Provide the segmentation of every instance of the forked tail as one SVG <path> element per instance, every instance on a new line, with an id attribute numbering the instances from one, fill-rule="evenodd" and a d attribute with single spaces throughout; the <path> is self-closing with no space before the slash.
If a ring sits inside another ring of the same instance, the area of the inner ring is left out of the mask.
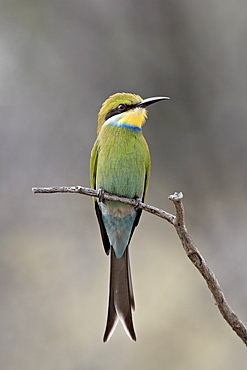
<path id="1" fill-rule="evenodd" d="M 121 320 L 125 330 L 128 335 L 132 340 L 136 341 L 136 337 L 133 325 L 132 317 L 132 313 L 135 307 L 131 277 L 129 257 L 128 246 L 120 259 L 116 258 L 113 248 L 111 248 L 110 276 L 109 301 L 107 322 L 103 340 L 105 342 L 110 338 L 119 320 Z"/>

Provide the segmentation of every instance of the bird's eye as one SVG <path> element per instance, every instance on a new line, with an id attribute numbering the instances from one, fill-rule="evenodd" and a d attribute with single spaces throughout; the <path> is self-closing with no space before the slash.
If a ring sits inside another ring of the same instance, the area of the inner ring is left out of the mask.
<path id="1" fill-rule="evenodd" d="M 117 108 L 119 111 L 124 111 L 126 107 L 124 104 L 119 104 Z"/>

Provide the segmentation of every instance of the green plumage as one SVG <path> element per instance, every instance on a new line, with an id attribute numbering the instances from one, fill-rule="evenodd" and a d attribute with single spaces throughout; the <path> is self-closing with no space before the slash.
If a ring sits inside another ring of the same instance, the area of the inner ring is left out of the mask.
<path id="1" fill-rule="evenodd" d="M 91 187 L 97 190 L 102 189 L 106 192 L 120 196 L 144 200 L 147 191 L 150 175 L 150 156 L 148 147 L 141 130 L 147 116 L 145 107 L 157 101 L 166 99 L 162 97 L 142 100 L 140 96 L 132 94 L 121 93 L 112 96 L 104 102 L 98 116 L 98 136 L 92 150 L 90 166 L 90 173 Z M 129 245 L 133 232 L 139 221 L 141 214 L 141 210 L 137 210 L 132 206 L 118 202 L 106 201 L 100 202 L 99 199 L 94 199 L 95 208 L 106 254 L 111 253 L 110 286 L 108 315 L 106 328 L 103 340 L 107 341 L 113 332 L 118 320 L 121 320 L 127 333 L 132 340 L 136 340 L 132 319 L 132 312 L 134 308 L 134 298 L 131 280 L 129 257 Z"/>
<path id="2" fill-rule="evenodd" d="M 110 193 L 130 198 L 142 198 L 146 192 L 148 185 L 150 174 L 150 159 L 148 147 L 141 131 L 137 131 L 127 128 L 121 128 L 109 125 L 102 128 L 92 151 L 91 172 L 91 186 L 97 189 L 101 188 Z"/>

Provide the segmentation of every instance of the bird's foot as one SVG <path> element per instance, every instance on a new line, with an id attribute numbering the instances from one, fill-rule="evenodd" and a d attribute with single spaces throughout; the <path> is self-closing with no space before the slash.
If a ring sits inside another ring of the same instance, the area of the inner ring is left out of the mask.
<path id="1" fill-rule="evenodd" d="M 104 189 L 100 189 L 102 188 L 98 189 L 97 194 L 99 201 L 99 202 L 103 202 L 104 200 Z"/>
<path id="2" fill-rule="evenodd" d="M 140 198 L 136 198 L 136 204 L 134 208 L 136 212 L 137 211 L 143 208 L 141 207 L 142 199 Z"/>

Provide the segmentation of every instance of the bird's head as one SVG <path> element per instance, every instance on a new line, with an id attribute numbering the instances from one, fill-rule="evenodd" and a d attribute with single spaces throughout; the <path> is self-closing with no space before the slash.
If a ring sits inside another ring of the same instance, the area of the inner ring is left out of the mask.
<path id="1" fill-rule="evenodd" d="M 116 93 L 108 98 L 102 105 L 98 115 L 98 127 L 97 131 L 98 133 L 105 122 L 114 122 L 120 125 L 123 124 L 127 124 L 131 126 L 141 128 L 145 121 L 147 117 L 147 112 L 145 108 L 149 105 L 162 100 L 171 99 L 168 97 L 156 97 L 148 98 L 143 100 L 139 95 L 128 93 Z"/>

